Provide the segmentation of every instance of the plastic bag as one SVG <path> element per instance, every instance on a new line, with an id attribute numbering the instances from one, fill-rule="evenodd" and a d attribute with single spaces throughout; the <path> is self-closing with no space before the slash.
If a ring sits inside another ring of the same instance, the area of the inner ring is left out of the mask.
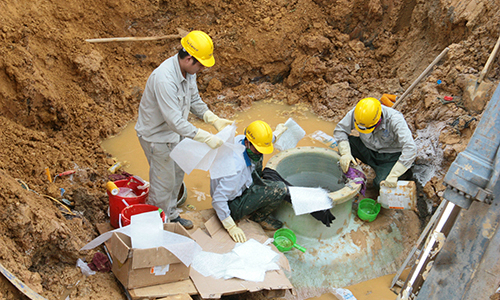
<path id="1" fill-rule="evenodd" d="M 77 261 L 76 266 L 80 268 L 83 274 L 86 276 L 94 275 L 96 272 L 91 270 L 89 266 L 84 261 L 79 258 Z"/>
<path id="2" fill-rule="evenodd" d="M 341 288 L 337 288 L 332 291 L 332 294 L 338 298 L 340 300 L 357 300 L 354 296 L 350 290 Z"/>

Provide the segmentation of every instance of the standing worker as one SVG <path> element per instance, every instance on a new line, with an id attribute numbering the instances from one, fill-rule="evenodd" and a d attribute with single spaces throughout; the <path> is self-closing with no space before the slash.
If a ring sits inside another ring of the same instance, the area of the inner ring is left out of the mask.
<path id="1" fill-rule="evenodd" d="M 238 228 L 235 222 L 246 216 L 251 220 L 257 222 L 266 230 L 277 230 L 283 226 L 282 222 L 274 218 L 271 214 L 289 194 L 288 189 L 284 182 L 263 179 L 263 154 L 269 154 L 273 152 L 273 144 L 287 128 L 284 124 L 279 124 L 274 132 L 266 122 L 258 120 L 251 123 L 245 130 L 244 135 L 235 136 L 234 144 L 243 144 L 246 150 L 242 153 L 233 152 L 233 156 L 226 159 L 233 161 L 236 171 L 235 175 L 212 179 L 210 185 L 212 201 L 212 205 L 224 227 L 235 242 L 246 242 L 246 237 L 242 229 Z"/>
<path id="2" fill-rule="evenodd" d="M 163 209 L 171 222 L 177 222 L 188 229 L 193 227 L 192 221 L 180 217 L 176 208 L 178 194 L 182 185 L 184 174 L 182 170 L 169 156 L 174 147 L 185 137 L 205 143 L 213 149 L 217 148 L 222 145 L 223 141 L 214 135 L 202 129 L 197 128 L 187 120 L 190 112 L 212 125 L 219 131 L 234 122 L 220 118 L 210 111 L 199 95 L 196 79 L 196 73 L 207 67 L 212 67 L 215 62 L 213 55 L 213 43 L 211 38 L 205 33 L 201 31 L 190 31 L 181 41 L 182 49 L 175 55 L 166 60 L 152 72 L 147 81 L 140 103 L 137 123 L 135 127 L 141 146 L 147 158 L 150 167 L 149 174 L 150 184 L 149 203 Z"/>
<path id="3" fill-rule="evenodd" d="M 394 109 L 381 105 L 379 100 L 369 97 L 358 102 L 354 109 L 350 110 L 334 129 L 334 137 L 338 144 L 340 155 L 340 165 L 344 174 L 348 171 L 350 163 L 357 165 L 355 157 L 373 168 L 376 174 L 373 183 L 378 189 L 381 185 L 388 187 L 396 187 L 398 178 L 409 179 L 412 175 L 410 169 L 416 157 L 416 146 L 409 128 L 402 114 Z M 354 128 L 359 132 L 359 137 L 349 135 Z"/>

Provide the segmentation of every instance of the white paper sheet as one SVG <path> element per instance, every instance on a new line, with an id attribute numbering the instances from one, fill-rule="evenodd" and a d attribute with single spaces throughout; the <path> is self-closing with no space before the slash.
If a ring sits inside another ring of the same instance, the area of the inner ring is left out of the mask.
<path id="1" fill-rule="evenodd" d="M 163 230 L 163 224 L 160 216 L 157 211 L 153 211 L 132 216 L 130 225 L 104 233 L 96 238 L 79 250 L 89 250 L 94 248 L 105 242 L 112 236 L 113 232 L 118 232 L 131 236 L 132 248 L 144 249 L 158 247 L 164 247 L 177 257 L 183 263 L 187 266 L 191 264 L 195 256 L 202 251 L 201 247 L 193 240 L 185 236 L 171 232 Z"/>
<path id="2" fill-rule="evenodd" d="M 171 158 L 182 168 L 185 173 L 189 175 L 194 169 L 198 169 L 206 171 L 210 171 L 210 175 L 212 179 L 233 175 L 236 173 L 232 160 L 228 160 L 227 157 L 233 155 L 233 152 L 243 153 L 244 149 L 243 145 L 234 145 L 234 139 L 236 131 L 236 125 L 232 125 L 228 126 L 215 135 L 224 141 L 224 145 L 214 150 L 204 143 L 199 142 L 186 138 L 174 148 L 170 155 Z"/>
<path id="3" fill-rule="evenodd" d="M 282 151 L 296 147 L 297 143 L 305 136 L 305 132 L 293 119 L 289 118 L 284 124 L 287 128 L 287 129 L 276 142 L 274 145 L 274 147 L 281 151 Z"/>
<path id="4" fill-rule="evenodd" d="M 328 196 L 328 191 L 324 189 L 320 188 L 299 187 L 291 186 L 290 185 L 289 189 L 291 197 L 292 205 L 296 215 L 300 215 L 320 210 L 330 209 L 332 206 L 332 200 Z"/>

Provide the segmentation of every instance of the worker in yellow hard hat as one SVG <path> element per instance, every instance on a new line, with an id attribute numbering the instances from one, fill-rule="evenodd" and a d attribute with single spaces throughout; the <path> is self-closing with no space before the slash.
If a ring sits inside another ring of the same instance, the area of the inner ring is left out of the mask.
<path id="1" fill-rule="evenodd" d="M 356 157 L 374 169 L 376 176 L 373 182 L 377 188 L 381 185 L 389 187 L 396 187 L 398 178 L 410 179 L 411 175 L 410 169 L 416 157 L 416 146 L 410 130 L 402 114 L 388 106 L 382 105 L 377 98 L 368 97 L 361 100 L 345 116 L 337 125 L 334 131 L 334 137 L 338 144 L 340 155 L 340 165 L 344 173 L 348 172 L 350 163 L 357 165 Z M 354 128 L 359 132 L 359 136 L 349 135 Z"/>
<path id="2" fill-rule="evenodd" d="M 182 48 L 173 56 L 167 59 L 156 68 L 148 78 L 139 106 L 138 119 L 135 128 L 141 145 L 147 158 L 150 168 L 149 172 L 150 186 L 148 203 L 163 209 L 170 221 L 179 223 L 188 229 L 193 227 L 192 221 L 180 217 L 176 207 L 178 194 L 182 185 L 184 173 L 180 167 L 171 159 L 169 155 L 173 148 L 183 139 L 187 137 L 206 144 L 214 149 L 222 145 L 223 141 L 213 134 L 196 127 L 187 120 L 190 112 L 212 125 L 219 131 L 234 121 L 223 119 L 214 114 L 202 100 L 198 92 L 196 74 L 206 67 L 212 67 L 215 63 L 213 52 L 214 48 L 212 40 L 207 34 L 201 31 L 191 31 L 181 39 Z"/>
<path id="3" fill-rule="evenodd" d="M 242 229 L 237 226 L 235 222 L 246 216 L 258 223 L 266 230 L 276 230 L 282 227 L 282 222 L 274 218 L 271 214 L 281 203 L 288 193 L 288 189 L 284 182 L 267 180 L 262 178 L 263 164 L 263 154 L 271 154 L 274 149 L 273 144 L 288 128 L 283 124 L 279 124 L 274 132 L 266 122 L 258 120 L 253 122 L 246 127 L 244 135 L 235 136 L 235 144 L 244 146 L 243 153 L 234 152 L 232 156 L 227 158 L 227 163 L 235 167 L 236 173 L 232 175 L 211 180 L 210 188 L 211 188 L 212 205 L 223 225 L 235 242 L 246 242 L 246 236 Z"/>

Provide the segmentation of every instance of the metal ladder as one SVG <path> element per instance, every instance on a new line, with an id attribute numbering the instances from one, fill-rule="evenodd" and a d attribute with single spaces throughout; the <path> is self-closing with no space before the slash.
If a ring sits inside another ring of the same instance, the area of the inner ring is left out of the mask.
<path id="1" fill-rule="evenodd" d="M 398 286 L 400 290 L 404 286 L 404 281 L 399 279 L 402 273 L 413 258 L 416 253 L 417 258 L 420 254 L 421 250 L 424 245 L 431 230 L 434 226 L 437 220 L 441 214 L 444 208 L 446 200 L 441 202 L 423 231 L 420 236 L 415 245 L 402 265 L 398 270 L 391 283 L 390 289 L 397 294 L 400 292 L 395 290 L 395 286 Z"/>

